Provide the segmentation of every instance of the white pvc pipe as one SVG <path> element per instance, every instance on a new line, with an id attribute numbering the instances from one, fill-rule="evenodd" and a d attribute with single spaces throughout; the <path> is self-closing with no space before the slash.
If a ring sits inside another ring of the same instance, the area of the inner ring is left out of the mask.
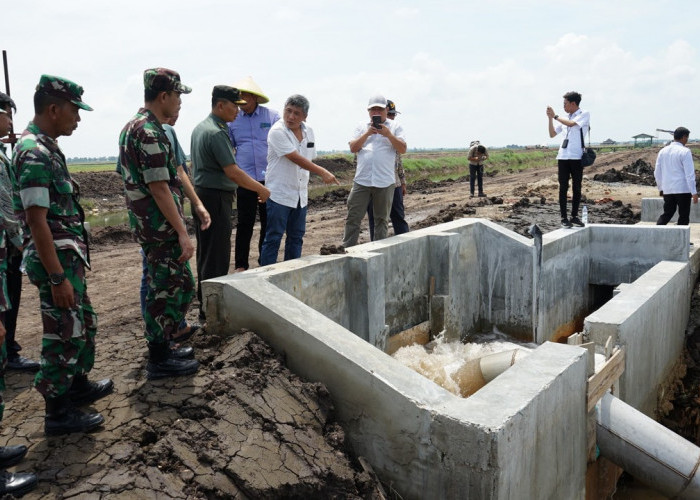
<path id="1" fill-rule="evenodd" d="M 516 362 L 529 354 L 528 352 L 520 349 L 499 352 L 468 361 L 455 373 L 454 378 L 460 389 L 460 396 L 467 397 L 473 394 L 506 370 Z"/>
<path id="2" fill-rule="evenodd" d="M 607 392 L 596 406 L 597 420 L 597 443 L 601 454 L 642 482 L 670 498 L 700 499 L 700 478 L 698 474 L 698 468 L 700 464 L 700 448 L 686 440 Z"/>

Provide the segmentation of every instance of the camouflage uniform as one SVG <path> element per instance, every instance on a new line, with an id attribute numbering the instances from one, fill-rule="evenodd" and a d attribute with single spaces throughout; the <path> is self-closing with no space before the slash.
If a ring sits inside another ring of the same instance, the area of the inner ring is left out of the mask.
<path id="1" fill-rule="evenodd" d="M 24 262 L 29 279 L 39 290 L 43 332 L 40 370 L 34 380 L 35 387 L 44 397 L 55 398 L 67 392 L 75 375 L 87 374 L 93 367 L 95 355 L 95 338 L 97 327 L 97 318 L 87 294 L 85 267 L 89 267 L 89 254 L 84 224 L 84 214 L 79 202 L 79 185 L 70 177 L 64 156 L 55 140 L 43 132 L 31 121 L 17 143 L 12 163 L 14 209 L 23 227 L 25 238 Z M 26 220 L 25 210 L 34 206 L 47 208 L 46 220 L 52 235 L 57 255 L 66 276 L 74 288 L 75 306 L 72 310 L 54 306 L 48 274 L 41 261 Z M 81 102 L 82 88 L 72 82 L 43 75 L 38 88 L 61 97 L 68 91 L 79 98 L 69 101 L 84 109 L 93 109 Z M 72 86 L 67 91 L 65 85 Z"/>
<path id="2" fill-rule="evenodd" d="M 168 341 L 177 332 L 178 326 L 185 316 L 194 297 L 194 280 L 189 262 L 178 263 L 182 250 L 178 242 L 178 235 L 161 211 L 151 193 L 148 184 L 155 181 L 166 181 L 180 217 L 184 220 L 182 184 L 177 174 L 175 154 L 162 126 L 154 114 L 146 108 L 141 108 L 121 131 L 119 142 L 119 162 L 125 187 L 125 195 L 130 223 L 136 241 L 141 244 L 147 261 L 147 281 L 148 287 L 144 317 L 146 329 L 145 336 L 149 343 L 158 344 Z M 145 75 L 145 84 L 148 89 L 148 77 L 157 77 L 155 71 L 151 76 L 148 70 Z M 182 92 L 190 91 L 188 87 L 182 86 Z"/>
<path id="3" fill-rule="evenodd" d="M 10 304 L 5 277 L 7 258 L 7 233 L 4 228 L 0 225 L 0 312 L 6 311 L 10 308 Z M 7 353 L 4 341 L 0 348 L 0 421 L 2 420 L 5 406 L 3 396 L 4 392 L 6 388 L 4 375 L 7 358 Z"/>

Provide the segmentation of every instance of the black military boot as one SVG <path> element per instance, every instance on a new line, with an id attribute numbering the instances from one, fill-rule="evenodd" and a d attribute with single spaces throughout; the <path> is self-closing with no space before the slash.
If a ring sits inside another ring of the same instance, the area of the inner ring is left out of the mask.
<path id="1" fill-rule="evenodd" d="M 76 432 L 87 432 L 93 430 L 101 425 L 104 421 L 104 417 L 99 413 L 86 413 L 73 406 L 67 393 L 63 395 L 55 398 L 46 398 L 45 435 L 61 435 Z"/>
<path id="2" fill-rule="evenodd" d="M 91 403 L 108 395 L 113 392 L 114 385 L 112 380 L 108 378 L 101 380 L 98 382 L 89 381 L 87 374 L 78 374 L 73 377 L 72 384 L 68 392 L 68 396 L 70 400 L 74 405 L 79 406 L 85 405 Z"/>
<path id="3" fill-rule="evenodd" d="M 38 479 L 34 473 L 11 473 L 4 470 L 0 470 L 0 496 L 4 497 L 7 494 L 11 495 L 15 497 L 20 497 L 32 490 L 37 485 Z"/>
<path id="4" fill-rule="evenodd" d="M 160 343 L 149 343 L 149 360 L 147 364 L 147 375 L 148 379 L 154 379 L 170 377 L 190 375 L 196 373 L 199 367 L 199 363 L 193 359 L 179 359 L 173 356 L 168 341 Z"/>
<path id="5" fill-rule="evenodd" d="M 181 347 L 177 344 L 170 340 L 171 357 L 177 359 L 190 359 L 194 358 L 194 349 L 190 346 Z"/>
<path id="6" fill-rule="evenodd" d="M 0 447 L 0 469 L 4 469 L 11 466 L 16 464 L 22 460 L 26 454 L 28 449 L 25 445 L 14 445 L 12 446 L 8 446 Z"/>

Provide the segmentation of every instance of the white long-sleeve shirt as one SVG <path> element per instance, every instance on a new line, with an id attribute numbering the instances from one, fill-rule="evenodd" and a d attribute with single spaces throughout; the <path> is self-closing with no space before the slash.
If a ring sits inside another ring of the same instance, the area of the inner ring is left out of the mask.
<path id="1" fill-rule="evenodd" d="M 694 165 L 691 150 L 679 142 L 675 141 L 662 149 L 659 153 L 657 157 L 654 174 L 657 184 L 659 190 L 666 194 L 678 194 L 689 193 L 692 195 L 697 194 L 696 186 Z"/>

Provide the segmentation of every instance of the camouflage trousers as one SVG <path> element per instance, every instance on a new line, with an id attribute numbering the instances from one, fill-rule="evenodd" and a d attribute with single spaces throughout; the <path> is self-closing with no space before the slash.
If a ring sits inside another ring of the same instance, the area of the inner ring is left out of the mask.
<path id="1" fill-rule="evenodd" d="M 34 380 L 35 387 L 44 397 L 55 398 L 67 392 L 75 375 L 89 373 L 94 365 L 95 353 L 95 339 L 97 328 L 97 318 L 87 294 L 87 286 L 85 276 L 85 266 L 81 258 L 75 252 L 68 250 L 58 250 L 57 254 L 66 276 L 74 288 L 75 306 L 70 309 L 59 308 L 54 305 L 51 286 L 48 281 L 48 275 L 35 252 L 27 255 L 25 261 L 27 274 L 31 282 L 38 287 L 43 330 L 41 357 L 41 367 Z"/>
<path id="2" fill-rule="evenodd" d="M 8 240 L 5 230 L 0 229 L 0 313 L 6 311 L 11 308 L 7 286 L 7 280 L 6 276 L 7 266 L 7 257 L 8 259 L 7 248 Z"/>
<path id="3" fill-rule="evenodd" d="M 7 240 L 5 230 L 0 230 L 0 312 L 7 311 L 10 307 L 9 298 L 7 288 L 6 272 L 7 256 Z M 4 377 L 7 358 L 7 353 L 4 340 L 0 347 L 0 421 L 2 420 L 5 406 L 3 396 L 6 387 Z"/>
<path id="4" fill-rule="evenodd" d="M 145 324 L 145 337 L 149 343 L 162 343 L 170 340 L 177 331 L 179 324 L 184 318 L 194 297 L 195 284 L 189 262 L 181 263 L 177 260 L 181 254 L 181 247 L 173 242 L 159 244 L 143 245 L 143 250 L 146 257 L 147 273 L 147 288 L 145 308 L 143 316 Z"/>

